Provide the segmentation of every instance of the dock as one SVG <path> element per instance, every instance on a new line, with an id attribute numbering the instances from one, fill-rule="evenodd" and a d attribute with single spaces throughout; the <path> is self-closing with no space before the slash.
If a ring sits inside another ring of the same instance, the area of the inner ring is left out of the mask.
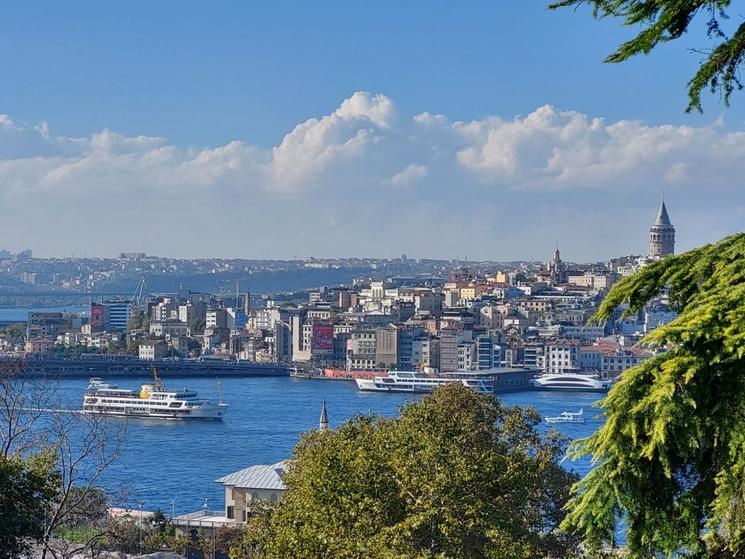
<path id="1" fill-rule="evenodd" d="M 249 362 L 211 359 L 199 360 L 141 360 L 137 357 L 116 355 L 87 355 L 79 358 L 64 358 L 48 356 L 27 356 L 24 360 L 27 373 L 32 376 L 53 377 L 58 379 L 73 378 L 87 378 L 99 376 L 108 378 L 149 377 L 154 366 L 161 378 L 186 377 L 274 377 L 289 376 L 289 369 L 284 365 L 272 363 L 268 364 Z M 1 362 L 7 358 L 0 358 Z"/>

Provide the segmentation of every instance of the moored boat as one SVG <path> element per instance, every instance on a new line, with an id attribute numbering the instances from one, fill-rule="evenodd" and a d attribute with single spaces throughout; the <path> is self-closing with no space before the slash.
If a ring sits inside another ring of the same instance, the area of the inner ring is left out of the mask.
<path id="1" fill-rule="evenodd" d="M 530 380 L 530 384 L 534 389 L 543 390 L 570 391 L 590 391 L 603 392 L 609 390 L 612 384 L 611 380 L 602 380 L 598 375 L 592 374 L 571 373 L 565 372 L 566 373 L 544 374 Z"/>
<path id="2" fill-rule="evenodd" d="M 371 379 L 365 378 L 356 378 L 355 381 L 359 389 L 363 391 L 394 392 L 425 393 L 430 393 L 437 387 L 453 383 L 459 383 L 480 393 L 492 394 L 493 388 L 490 383 L 480 378 L 436 377 L 413 371 L 390 371 L 386 376 L 376 376 Z"/>

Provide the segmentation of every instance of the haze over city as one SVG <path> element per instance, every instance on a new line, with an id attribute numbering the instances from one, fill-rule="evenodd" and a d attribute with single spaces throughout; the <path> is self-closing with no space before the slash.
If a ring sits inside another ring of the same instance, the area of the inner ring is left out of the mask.
<path id="1" fill-rule="evenodd" d="M 440 3 L 296 6 L 287 11 L 285 3 L 245 6 L 137 3 L 124 8 L 87 2 L 69 6 L 6 5 L 1 9 L 4 21 L 38 21 L 35 35 L 10 25 L 0 38 L 5 86 L 0 93 L 0 212 L 4 249 L 32 248 L 36 256 L 113 256 L 125 250 L 174 257 L 302 258 L 309 257 L 417 257 L 495 260 L 546 259 L 557 241 L 571 261 L 589 261 L 645 252 L 648 231 L 663 192 L 676 223 L 680 251 L 718 239 L 741 228 L 745 212 L 740 182 L 745 173 L 742 104 L 723 112 L 716 96 L 705 96 L 704 115 L 686 114 L 684 85 L 699 56 L 684 49 L 702 39 L 696 34 L 652 57 L 613 67 L 600 62 L 629 32 L 591 18 L 588 10 L 549 13 L 541 3 L 506 4 L 481 2 L 464 7 Z"/>

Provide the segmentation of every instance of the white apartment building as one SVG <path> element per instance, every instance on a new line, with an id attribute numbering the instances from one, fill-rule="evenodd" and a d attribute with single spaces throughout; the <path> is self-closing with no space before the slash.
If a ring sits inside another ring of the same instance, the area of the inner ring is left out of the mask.
<path id="1" fill-rule="evenodd" d="M 545 371 L 550 374 L 557 374 L 562 373 L 568 370 L 579 368 L 579 364 L 580 344 L 578 340 L 559 339 L 546 343 L 545 366 Z"/>

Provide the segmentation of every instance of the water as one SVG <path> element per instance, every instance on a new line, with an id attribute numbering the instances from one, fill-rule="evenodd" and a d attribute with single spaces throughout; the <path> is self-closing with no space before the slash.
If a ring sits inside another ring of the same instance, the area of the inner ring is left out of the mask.
<path id="1" fill-rule="evenodd" d="M 327 401 L 329 420 L 332 427 L 357 414 L 374 413 L 389 416 L 396 415 L 401 404 L 421 397 L 415 395 L 359 392 L 353 382 L 308 380 L 281 377 L 277 378 L 227 378 L 223 380 L 223 396 L 230 405 L 224 422 L 127 420 L 127 427 L 125 449 L 121 458 L 107 470 L 103 482 L 106 489 L 120 488 L 124 483 L 129 487 L 126 501 L 112 504 L 136 509 L 142 504 L 145 510 L 161 509 L 170 513 L 175 505 L 176 515 L 201 509 L 206 501 L 210 509 L 223 509 L 224 488 L 213 481 L 219 477 L 254 464 L 269 464 L 289 457 L 302 432 L 317 427 L 323 399 Z M 542 416 L 554 416 L 564 411 L 585 410 L 585 424 L 556 424 L 559 431 L 571 438 L 586 436 L 602 424 L 591 405 L 600 395 L 592 393 L 522 392 L 501 396 L 504 403 L 535 406 Z M 202 396 L 215 400 L 217 387 L 214 379 L 169 379 L 168 388 L 193 388 Z M 60 382 L 59 392 L 76 407 L 80 406 L 87 381 L 82 379 L 71 379 Z M 590 466 L 584 461 L 566 465 L 582 475 Z M 139 378 L 116 381 L 120 387 L 135 388 L 139 386 Z"/>
<path id="2" fill-rule="evenodd" d="M 20 322 L 24 323 L 28 321 L 28 312 L 56 312 L 76 314 L 90 313 L 90 307 L 72 305 L 65 307 L 22 307 L 0 308 L 0 323 Z"/>

